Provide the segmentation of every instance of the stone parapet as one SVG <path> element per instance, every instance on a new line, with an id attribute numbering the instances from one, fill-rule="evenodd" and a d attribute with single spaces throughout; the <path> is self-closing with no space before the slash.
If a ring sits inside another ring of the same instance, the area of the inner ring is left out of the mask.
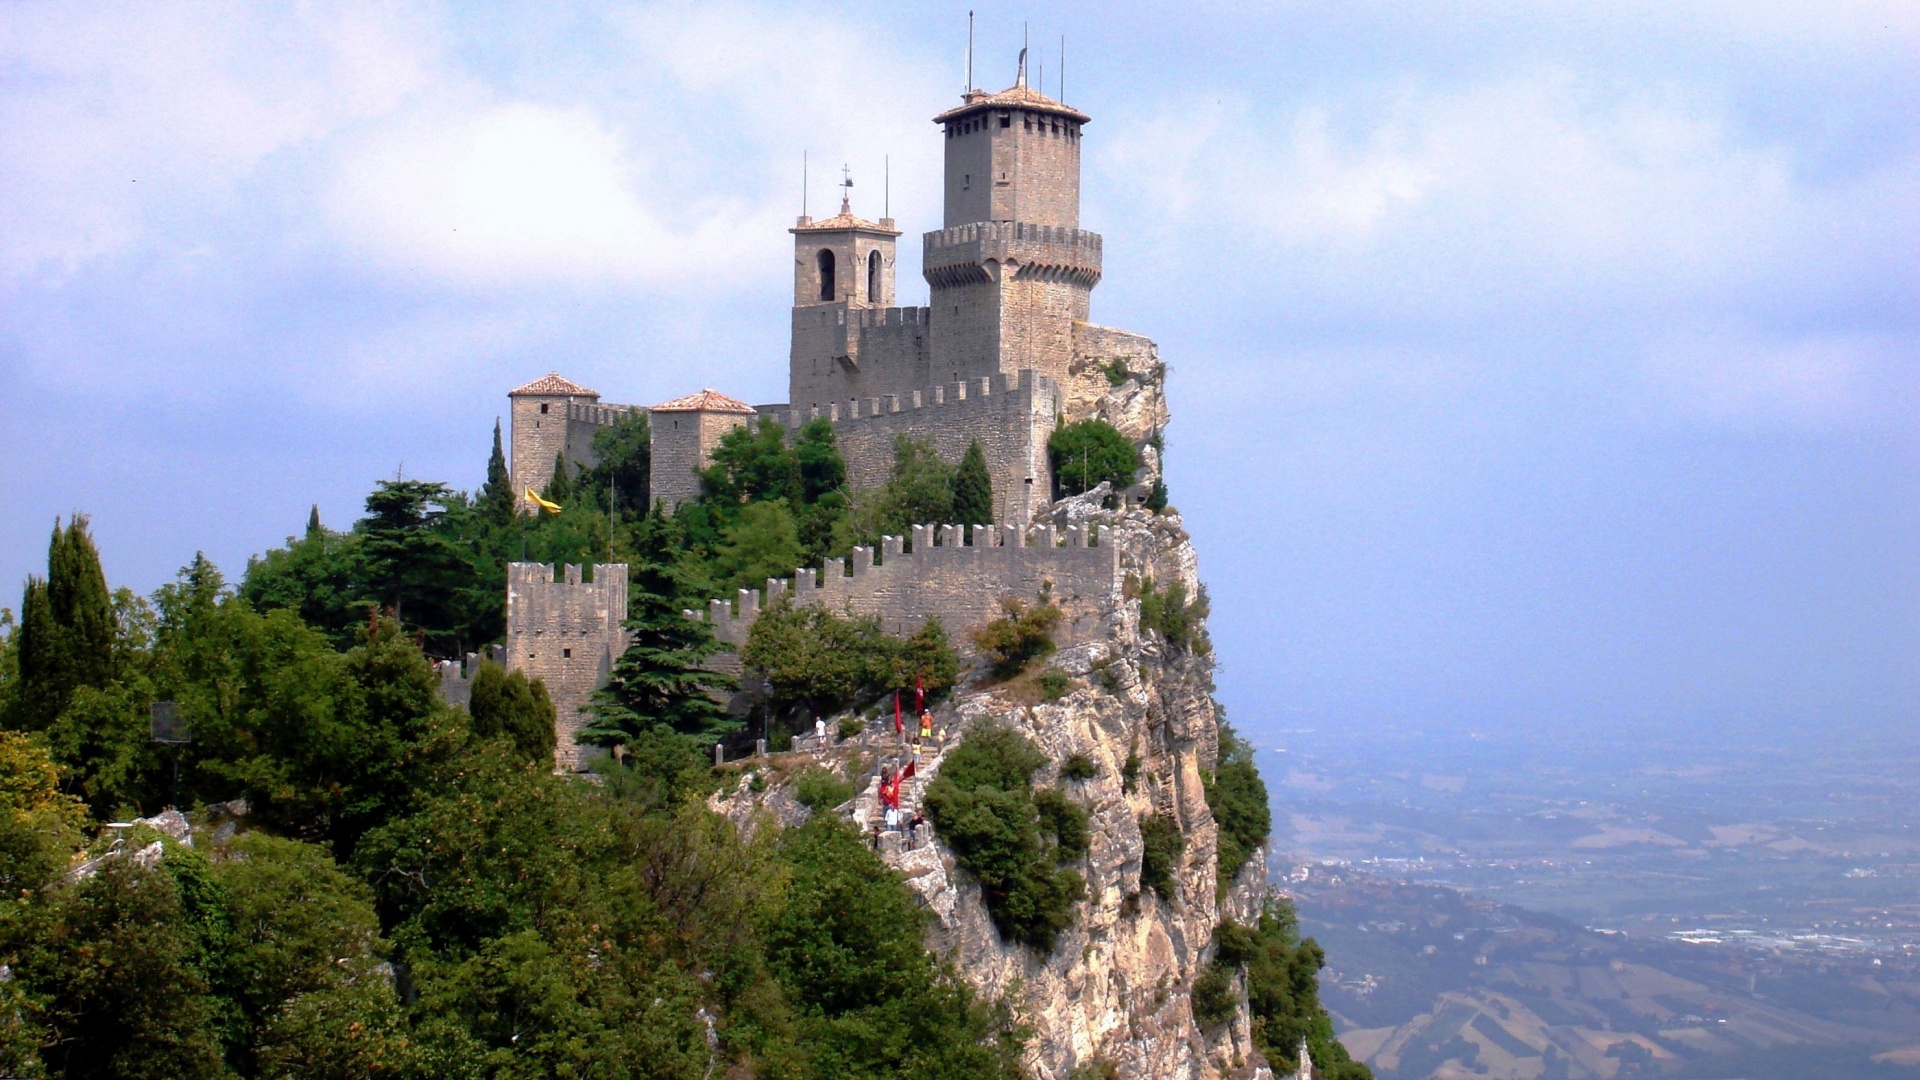
<path id="1" fill-rule="evenodd" d="M 935 290 L 990 280 L 987 263 L 1019 267 L 1019 276 L 1047 275 L 1091 289 L 1101 279 L 1103 238 L 1088 230 L 1017 222 L 975 222 L 923 234 L 923 275 Z"/>
<path id="2" fill-rule="evenodd" d="M 885 631 L 905 636 L 920 628 L 928 618 L 938 619 L 956 642 L 965 642 L 965 632 L 998 616 L 1004 597 L 1035 604 L 1044 594 L 1066 615 L 1055 636 L 1062 647 L 1105 638 L 1108 617 L 1121 598 L 1123 583 L 1119 545 L 1108 542 L 1097 524 L 1060 528 L 1008 524 L 991 526 L 915 525 L 910 538 L 884 536 L 880 549 L 855 547 L 851 559 L 827 559 L 820 568 L 799 568 L 791 578 L 769 578 L 763 590 L 740 589 L 733 599 L 711 599 L 705 611 L 687 611 L 687 616 L 707 622 L 718 641 L 738 649 L 763 611 L 784 596 L 801 606 L 818 604 L 840 613 L 877 617 Z"/>

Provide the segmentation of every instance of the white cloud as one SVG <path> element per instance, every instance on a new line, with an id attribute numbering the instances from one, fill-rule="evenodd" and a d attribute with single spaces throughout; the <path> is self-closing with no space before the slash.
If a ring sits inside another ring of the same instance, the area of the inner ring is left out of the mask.
<path id="1" fill-rule="evenodd" d="M 163 221 L 244 215 L 232 202 L 237 190 L 271 155 L 321 139 L 341 125 L 391 109 L 420 84 L 434 48 L 431 26 L 373 3 L 265 11 L 246 4 L 98 6 L 46 3 L 10 5 L 0 24 L 0 64 L 8 73 L 0 104 L 0 277 L 63 279 L 89 263 L 148 246 L 180 246 L 182 238 L 155 236 Z"/>
<path id="2" fill-rule="evenodd" d="M 1809 253 L 1860 238 L 1869 262 L 1897 248 L 1884 233 L 1890 224 L 1918 242 L 1907 206 L 1920 196 L 1920 161 L 1910 154 L 1882 168 L 1823 188 L 1801 182 L 1792 147 L 1742 139 L 1713 98 L 1668 85 L 1598 80 L 1555 69 L 1478 85 L 1439 89 L 1410 84 L 1346 93 L 1341 108 L 1313 101 L 1267 109 L 1221 92 L 1209 102 L 1175 101 L 1122 132 L 1103 154 L 1102 166 L 1133 186 L 1112 188 L 1130 218 L 1167 220 L 1171 242 L 1198 228 L 1233 246 L 1305 301 L 1386 313 L 1459 316 L 1531 303 L 1564 303 L 1587 309 L 1718 298 L 1796 270 Z"/>

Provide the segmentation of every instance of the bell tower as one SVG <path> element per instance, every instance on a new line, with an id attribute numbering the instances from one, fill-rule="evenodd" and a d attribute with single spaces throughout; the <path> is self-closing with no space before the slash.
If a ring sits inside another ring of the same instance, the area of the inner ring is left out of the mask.
<path id="1" fill-rule="evenodd" d="M 893 307 L 896 241 L 900 234 L 890 217 L 875 222 L 856 217 L 850 207 L 851 179 L 846 179 L 839 214 L 819 221 L 803 215 L 789 231 L 794 237 L 794 275 L 793 328 L 790 350 L 790 403 L 799 408 L 855 397 L 860 389 L 861 313 Z"/>
<path id="2" fill-rule="evenodd" d="M 934 118 L 945 138 L 945 228 L 925 235 L 923 269 L 930 288 L 931 367 L 936 381 L 953 381 L 1030 368 L 1062 378 L 1073 356 L 1074 324 L 1089 319 L 1090 292 L 1101 276 L 1101 237 L 1079 228 L 1079 185 L 1082 130 L 1091 118 L 1027 85 L 1024 50 L 1014 86 L 998 93 L 969 90 L 960 105 Z"/>

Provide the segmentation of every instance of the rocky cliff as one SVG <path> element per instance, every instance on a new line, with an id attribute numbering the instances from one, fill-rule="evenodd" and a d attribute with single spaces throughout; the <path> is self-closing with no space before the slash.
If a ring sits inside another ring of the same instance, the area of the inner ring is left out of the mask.
<path id="1" fill-rule="evenodd" d="M 976 884 L 937 835 L 913 848 L 897 833 L 880 838 L 881 856 L 906 877 L 933 915 L 929 944 L 986 994 L 1005 997 L 1034 1031 L 1027 1059 L 1034 1076 L 1048 1080 L 1077 1076 L 1176 1078 L 1254 1075 L 1258 1061 L 1250 1042 L 1244 988 L 1232 1019 L 1211 1028 L 1196 1022 L 1189 993 L 1210 957 L 1214 929 L 1224 915 L 1250 922 L 1257 917 L 1266 871 L 1264 852 L 1256 854 L 1224 892 L 1216 883 L 1217 828 L 1202 786 L 1218 752 L 1219 729 L 1204 631 L 1180 644 L 1142 627 L 1137 581 L 1184 582 L 1189 597 L 1199 593 L 1196 555 L 1177 515 L 1099 510 L 1097 498 L 1070 501 L 1056 508 L 1058 524 L 1091 519 L 1107 527 L 1101 542 L 1119 544 L 1125 573 L 1109 599 L 1106 637 L 1056 653 L 1048 663 L 1068 678 L 1066 693 L 1050 701 L 1026 683 L 990 685 L 977 675 L 935 714 L 944 736 L 922 750 L 915 778 L 903 789 L 902 806 L 910 814 L 950 753 L 983 724 L 1003 724 L 1026 735 L 1050 759 L 1033 782 L 1063 790 L 1089 813 L 1091 852 L 1078 868 L 1087 883 L 1072 924 L 1048 954 L 1000 938 Z M 867 831 L 880 818 L 878 765 L 905 752 L 886 716 L 856 741 L 802 754 L 865 782 L 863 791 L 837 810 Z M 759 780 L 715 800 L 715 808 L 743 822 L 804 814 L 777 780 L 798 762 L 770 763 Z M 1166 895 L 1142 886 L 1142 817 L 1170 817 L 1185 839 Z M 1061 778 L 1061 764 L 1082 754 L 1098 768 L 1090 779 Z"/>

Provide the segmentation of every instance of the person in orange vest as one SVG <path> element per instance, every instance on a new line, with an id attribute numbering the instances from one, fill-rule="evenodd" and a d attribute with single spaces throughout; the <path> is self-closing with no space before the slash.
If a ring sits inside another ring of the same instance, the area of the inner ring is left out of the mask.
<path id="1" fill-rule="evenodd" d="M 931 739 L 933 734 L 933 720 L 930 710 L 923 710 L 920 715 L 920 735 L 923 740 Z"/>

